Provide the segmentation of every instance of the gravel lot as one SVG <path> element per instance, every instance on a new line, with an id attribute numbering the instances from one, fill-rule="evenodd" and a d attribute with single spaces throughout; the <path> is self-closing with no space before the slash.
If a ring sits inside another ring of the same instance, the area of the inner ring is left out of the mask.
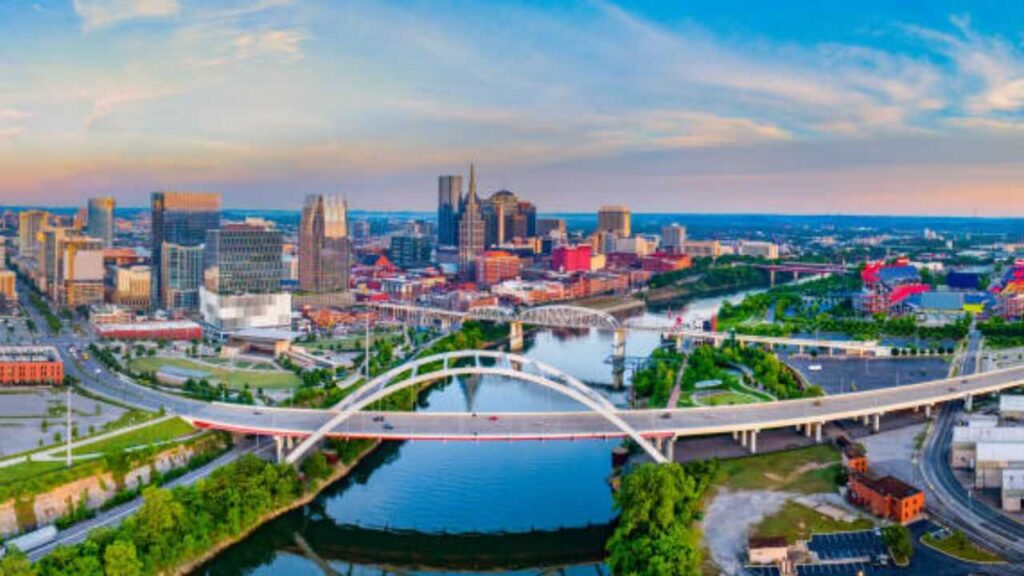
<path id="1" fill-rule="evenodd" d="M 52 444 L 54 432 L 58 431 L 65 435 L 66 415 L 64 409 L 66 397 L 63 391 L 43 388 L 36 390 L 15 391 L 0 389 L 0 456 L 12 454 L 38 447 L 40 439 L 45 444 Z M 73 420 L 81 435 L 86 435 L 91 425 L 98 431 L 106 423 L 117 419 L 126 410 L 116 406 L 72 394 Z M 48 430 L 43 433 L 42 424 L 44 420 L 48 423 Z"/>
<path id="2" fill-rule="evenodd" d="M 736 576 L 744 574 L 743 566 L 750 529 L 764 518 L 779 511 L 786 501 L 794 497 L 793 493 L 764 491 L 746 491 L 736 492 L 721 489 L 715 496 L 706 511 L 703 526 L 704 540 L 711 558 L 720 569 L 723 575 Z"/>

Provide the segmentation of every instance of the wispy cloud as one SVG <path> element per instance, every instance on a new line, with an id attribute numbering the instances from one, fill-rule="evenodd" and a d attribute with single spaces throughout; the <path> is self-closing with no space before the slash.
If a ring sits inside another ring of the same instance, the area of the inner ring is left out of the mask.
<path id="1" fill-rule="evenodd" d="M 92 31 L 115 25 L 125 21 L 142 18 L 162 18 L 172 16 L 178 13 L 180 8 L 177 0 L 73 0 L 73 6 L 76 13 L 81 19 L 85 31 Z"/>
<path id="2" fill-rule="evenodd" d="M 173 93 L 174 91 L 168 88 L 132 85 L 126 85 L 109 88 L 92 97 L 92 109 L 83 121 L 85 128 L 95 128 L 101 121 L 113 115 L 116 111 L 132 104 L 158 99 Z"/>
<path id="3" fill-rule="evenodd" d="M 280 29 L 241 33 L 233 41 L 236 57 L 240 59 L 246 59 L 258 57 L 276 57 L 288 62 L 300 61 L 303 57 L 302 44 L 308 37 L 307 33 L 299 29 Z"/>

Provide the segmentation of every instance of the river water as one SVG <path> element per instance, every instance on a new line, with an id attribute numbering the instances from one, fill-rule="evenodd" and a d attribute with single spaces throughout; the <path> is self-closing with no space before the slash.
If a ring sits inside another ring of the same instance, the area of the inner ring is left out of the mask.
<path id="1" fill-rule="evenodd" d="M 249 538 L 219 555 L 195 574 L 293 575 L 327 573 L 360 575 L 403 574 L 534 574 L 551 572 L 594 575 L 609 572 L 600 562 L 615 513 L 608 481 L 611 471 L 611 451 L 619 441 L 588 440 L 575 442 L 407 442 L 386 444 L 358 465 L 351 475 L 322 492 L 311 504 L 264 525 Z M 619 406 L 628 404 L 627 374 L 617 374 L 607 359 L 612 350 L 612 334 L 594 331 L 540 331 L 527 338 L 524 354 L 567 372 L 599 390 Z M 486 412 L 575 410 L 583 407 L 549 389 L 498 377 L 474 377 L 435 387 L 427 397 L 426 411 L 471 411 Z M 627 357 L 646 357 L 659 344 L 657 334 L 631 333 L 627 341 Z M 682 313 L 685 320 L 709 318 L 726 297 L 693 301 Z M 653 319 L 668 317 L 668 312 L 649 313 Z M 298 542 L 303 541 L 313 553 L 303 552 Z"/>

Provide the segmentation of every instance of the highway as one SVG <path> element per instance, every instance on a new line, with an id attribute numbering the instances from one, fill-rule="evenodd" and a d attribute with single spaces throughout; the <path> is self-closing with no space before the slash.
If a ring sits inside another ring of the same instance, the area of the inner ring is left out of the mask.
<path id="1" fill-rule="evenodd" d="M 974 497 L 956 478 L 950 465 L 950 447 L 953 429 L 960 412 L 960 403 L 949 403 L 942 408 L 923 446 L 918 468 L 927 485 L 929 500 L 927 504 L 929 511 L 951 526 L 960 530 L 999 553 L 1012 563 L 1024 563 L 1024 525 L 1014 520 Z M 961 373 L 974 375 L 979 364 L 980 336 L 976 331 L 972 331 L 961 365 Z M 1013 567 L 1013 573 L 1024 574 L 1024 568 Z"/>

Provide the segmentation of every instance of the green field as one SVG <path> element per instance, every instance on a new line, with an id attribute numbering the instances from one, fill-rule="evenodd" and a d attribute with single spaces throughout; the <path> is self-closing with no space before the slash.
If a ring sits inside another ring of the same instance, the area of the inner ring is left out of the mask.
<path id="1" fill-rule="evenodd" d="M 233 389 L 242 389 L 246 383 L 253 389 L 293 388 L 300 384 L 300 379 L 291 372 L 280 370 L 269 370 L 263 369 L 245 370 L 209 365 L 182 358 L 145 357 L 131 360 L 131 370 L 138 372 L 155 372 L 163 366 L 173 366 L 185 369 L 203 371 L 209 374 L 211 381 L 218 381 Z"/>
<path id="2" fill-rule="evenodd" d="M 956 531 L 944 538 L 940 539 L 926 533 L 922 538 L 923 543 L 951 556 L 965 561 L 986 563 L 1001 562 L 1002 560 L 998 555 L 981 548 L 968 539 L 962 532 Z"/>
<path id="3" fill-rule="evenodd" d="M 815 493 L 832 492 L 835 488 L 841 465 L 839 452 L 831 445 L 820 445 L 806 448 L 720 461 L 718 484 L 734 490 L 783 490 L 810 494 Z"/>
<path id="4" fill-rule="evenodd" d="M 710 396 L 699 399 L 701 404 L 710 406 L 733 405 L 747 404 L 760 402 L 760 400 L 749 395 L 728 391 L 724 391 Z"/>
<path id="5" fill-rule="evenodd" d="M 114 452 L 118 452 L 132 447 L 147 446 L 151 444 L 173 440 L 193 433 L 196 429 L 179 417 L 164 421 L 93 443 L 73 449 L 73 454 L 96 454 Z"/>
<path id="6" fill-rule="evenodd" d="M 805 506 L 790 501 L 785 503 L 781 509 L 773 515 L 766 517 L 753 529 L 752 534 L 758 537 L 785 537 L 790 544 L 798 540 L 805 540 L 815 533 L 819 534 L 866 530 L 873 528 L 873 523 L 867 519 L 859 519 L 852 522 L 846 522 L 833 519 Z"/>

